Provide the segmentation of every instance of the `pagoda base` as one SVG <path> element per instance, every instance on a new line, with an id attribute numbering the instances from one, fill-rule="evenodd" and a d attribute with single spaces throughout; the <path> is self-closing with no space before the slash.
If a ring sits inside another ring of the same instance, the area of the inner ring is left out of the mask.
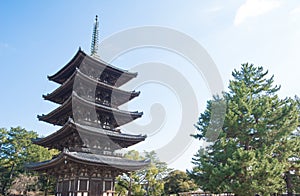
<path id="1" fill-rule="evenodd" d="M 57 183 L 55 196 L 113 196 L 114 194 L 114 183 L 115 183 L 114 179 L 110 178 L 111 179 L 95 178 L 76 177 L 76 178 L 63 179 L 59 179 Z"/>
<path id="2" fill-rule="evenodd" d="M 56 185 L 55 196 L 114 196 L 115 178 L 119 175 L 130 171 L 134 171 L 145 167 L 150 164 L 149 160 L 144 160 L 138 161 L 130 160 L 119 157 L 79 152 L 74 152 L 64 151 L 51 160 L 43 162 L 35 163 L 28 165 L 27 168 L 56 178 Z"/>
<path id="3" fill-rule="evenodd" d="M 55 194 L 57 196 L 114 196 L 115 177 L 122 173 L 119 169 L 112 167 L 108 165 L 91 165 L 83 163 L 79 163 L 71 161 L 66 159 L 64 163 L 60 164 L 46 172 L 52 176 L 56 176 L 57 180 Z"/>

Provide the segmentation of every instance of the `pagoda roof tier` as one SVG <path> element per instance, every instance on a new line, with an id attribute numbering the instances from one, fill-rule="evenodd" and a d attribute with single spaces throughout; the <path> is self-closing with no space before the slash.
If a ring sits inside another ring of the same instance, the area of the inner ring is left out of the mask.
<path id="1" fill-rule="evenodd" d="M 103 90 L 107 91 L 113 96 L 110 100 L 113 107 L 116 107 L 123 104 L 136 97 L 140 94 L 140 92 L 132 91 L 125 91 L 108 84 L 101 82 L 90 77 L 83 73 L 77 68 L 76 69 L 74 73 L 73 73 L 71 77 L 67 80 L 59 87 L 51 93 L 43 96 L 44 99 L 60 104 L 61 104 L 66 101 L 72 93 L 72 91 L 79 91 L 79 83 L 84 83 L 85 85 L 86 86 L 95 91 Z M 103 104 L 95 97 L 96 92 L 93 92 L 92 98 L 94 95 L 94 99 L 89 101 L 95 101 L 96 103 Z"/>
<path id="2" fill-rule="evenodd" d="M 79 152 L 73 152 L 65 151 L 61 153 L 56 157 L 51 160 L 42 162 L 28 164 L 26 167 L 31 170 L 39 171 L 43 171 L 51 169 L 57 167 L 62 164 L 68 164 L 72 162 L 79 164 L 90 166 L 105 167 L 110 167 L 125 171 L 133 171 L 141 169 L 149 165 L 150 164 L 150 160 L 146 160 L 136 161 L 113 156 L 99 155 L 89 153 Z"/>
<path id="3" fill-rule="evenodd" d="M 77 93 L 73 91 L 71 96 L 60 106 L 49 113 L 45 115 L 38 115 L 39 120 L 62 126 L 68 121 L 69 117 L 82 122 L 87 121 L 93 123 L 99 120 L 98 115 L 102 115 L 110 119 L 109 125 L 108 127 L 112 126 L 114 128 L 121 126 L 141 117 L 143 114 L 143 112 L 137 112 L 139 111 L 131 112 L 117 109 L 106 106 L 89 101 L 79 97 Z"/>
<path id="4" fill-rule="evenodd" d="M 77 146 L 88 147 L 86 148 L 103 150 L 106 146 L 111 148 L 111 150 L 115 150 L 128 147 L 138 143 L 145 140 L 146 135 L 137 135 L 125 134 L 120 132 L 107 130 L 79 124 L 74 122 L 70 117 L 67 122 L 62 128 L 46 137 L 37 139 L 33 141 L 35 144 L 50 148 L 54 148 L 62 151 L 65 148 Z"/>
<path id="5" fill-rule="evenodd" d="M 52 81 L 56 82 L 60 84 L 64 83 L 75 71 L 78 67 L 80 70 L 82 66 L 87 65 L 88 65 L 88 67 L 98 71 L 98 73 L 107 73 L 116 77 L 117 79 L 115 83 L 112 85 L 119 87 L 133 78 L 137 76 L 137 73 L 133 73 L 116 67 L 100 59 L 95 58 L 87 54 L 79 48 L 78 52 L 75 55 L 65 66 L 52 76 L 48 76 L 48 79 Z"/>

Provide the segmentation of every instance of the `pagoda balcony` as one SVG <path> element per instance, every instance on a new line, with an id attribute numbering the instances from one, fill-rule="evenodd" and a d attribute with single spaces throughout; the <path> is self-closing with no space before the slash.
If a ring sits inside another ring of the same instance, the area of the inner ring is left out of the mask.
<path id="1" fill-rule="evenodd" d="M 45 115 L 38 116 L 38 119 L 47 122 L 57 125 L 63 126 L 67 121 L 70 117 L 76 121 L 85 121 L 93 123 L 96 123 L 104 128 L 114 129 L 115 128 L 121 126 L 141 117 L 144 114 L 141 112 L 130 112 L 113 108 L 92 102 L 79 97 L 77 93 L 73 92 L 71 96 L 60 106 L 51 112 Z"/>
<path id="2" fill-rule="evenodd" d="M 66 81 L 59 87 L 51 93 L 43 96 L 44 99 L 60 104 L 66 101 L 71 95 L 74 90 L 79 96 L 84 98 L 92 102 L 116 108 L 121 105 L 125 103 L 138 96 L 141 92 L 131 91 L 125 91 L 115 87 L 96 80 L 90 77 L 83 73 L 78 69 L 76 67 L 76 70 L 70 78 Z"/>

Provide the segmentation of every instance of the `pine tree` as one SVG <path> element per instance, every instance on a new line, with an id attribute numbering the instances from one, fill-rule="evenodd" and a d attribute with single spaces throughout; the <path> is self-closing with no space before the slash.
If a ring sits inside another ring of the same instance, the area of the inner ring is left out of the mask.
<path id="1" fill-rule="evenodd" d="M 213 143 L 207 147 L 204 152 L 201 148 L 192 160 L 196 167 L 189 173 L 204 190 L 214 193 L 231 192 L 240 195 L 252 195 L 256 194 L 265 195 L 285 191 L 286 185 L 284 176 L 291 168 L 291 158 L 296 149 L 299 149 L 299 143 L 291 141 L 292 136 L 297 127 L 299 112 L 297 109 L 296 101 L 291 98 L 280 99 L 277 94 L 281 87 L 274 85 L 274 77 L 267 78 L 268 71 L 264 71 L 262 67 L 256 67 L 253 65 L 243 64 L 240 71 L 234 70 L 232 74 L 233 78 L 229 84 L 229 91 L 223 93 L 223 99 L 215 98 L 209 101 L 206 110 L 200 116 L 196 126 L 199 132 L 194 137 L 202 141 L 212 142 L 209 136 L 211 133 L 218 134 Z M 213 105 L 220 105 L 225 103 L 226 107 L 223 118 L 221 117 L 214 119 L 214 113 L 219 113 L 213 110 Z"/>

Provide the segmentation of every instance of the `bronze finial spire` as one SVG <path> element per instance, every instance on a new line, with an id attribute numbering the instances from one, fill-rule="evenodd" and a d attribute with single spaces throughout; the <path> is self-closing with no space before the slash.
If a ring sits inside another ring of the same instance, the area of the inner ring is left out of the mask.
<path id="1" fill-rule="evenodd" d="M 98 53 L 98 48 L 99 32 L 99 28 L 98 15 L 96 15 L 95 21 L 93 29 L 92 41 L 91 46 L 91 56 L 94 57 L 99 58 Z"/>

